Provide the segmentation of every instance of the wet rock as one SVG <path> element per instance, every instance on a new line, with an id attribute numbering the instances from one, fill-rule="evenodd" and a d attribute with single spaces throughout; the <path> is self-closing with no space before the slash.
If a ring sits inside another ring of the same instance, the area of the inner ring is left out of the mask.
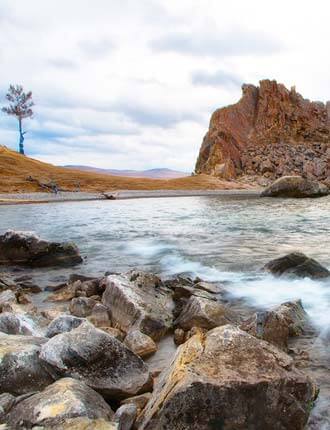
<path id="1" fill-rule="evenodd" d="M 156 352 L 157 350 L 157 346 L 153 339 L 146 334 L 142 333 L 138 330 L 131 330 L 127 335 L 125 339 L 124 344 L 132 351 L 136 354 L 141 357 L 146 357 Z"/>
<path id="2" fill-rule="evenodd" d="M 188 330 L 194 327 L 199 327 L 207 329 L 211 329 L 218 326 L 226 324 L 233 320 L 233 315 L 228 308 L 228 307 L 220 303 L 199 297 L 192 296 L 187 302 L 179 316 L 175 321 L 174 324 L 184 330 Z"/>
<path id="3" fill-rule="evenodd" d="M 72 315 L 79 317 L 86 317 L 91 315 L 93 309 L 97 302 L 94 299 L 85 297 L 78 297 L 72 299 L 69 308 Z"/>
<path id="4" fill-rule="evenodd" d="M 104 305 L 100 303 L 96 303 L 94 307 L 93 306 L 92 311 L 88 319 L 94 326 L 99 327 L 106 327 L 111 325 L 109 314 L 107 309 Z"/>
<path id="5" fill-rule="evenodd" d="M 14 429 L 26 429 L 35 426 L 58 429 L 63 423 L 71 418 L 84 417 L 91 419 L 112 419 L 113 413 L 109 405 L 105 402 L 101 396 L 81 381 L 70 378 L 63 378 L 50 385 L 42 392 L 35 394 L 20 402 L 11 411 L 8 418 L 8 424 Z"/>
<path id="6" fill-rule="evenodd" d="M 306 256 L 305 254 L 297 252 L 291 253 L 283 257 L 278 258 L 271 261 L 264 266 L 264 270 L 269 272 L 276 276 L 284 276 L 297 277 L 301 278 L 308 277 L 313 279 L 317 279 L 326 278 L 330 276 L 330 272 L 324 267 L 315 260 Z"/>
<path id="7" fill-rule="evenodd" d="M 46 300 L 52 302 L 65 302 L 70 300 L 76 297 L 76 288 L 74 284 L 69 284 L 71 285 L 65 285 L 65 286 L 49 295 Z"/>
<path id="8" fill-rule="evenodd" d="M 309 321 L 308 315 L 304 309 L 302 303 L 300 299 L 292 301 L 289 301 L 282 304 L 276 309 L 277 314 L 282 316 L 286 322 L 288 326 L 289 332 L 289 336 L 299 336 L 304 332 L 305 328 Z"/>
<path id="9" fill-rule="evenodd" d="M 118 423 L 118 430 L 131 430 L 136 419 L 137 415 L 137 408 L 135 404 L 131 403 L 129 404 L 125 404 L 119 407 L 116 412 L 114 418 L 114 422 Z"/>
<path id="10" fill-rule="evenodd" d="M 281 430 L 285 429 L 296 430 L 304 429 L 311 407 L 316 396 L 316 387 L 307 375 L 294 367 L 292 359 L 269 343 L 258 339 L 234 326 L 226 325 L 211 330 L 204 336 L 195 336 L 179 347 L 175 357 L 168 369 L 163 372 L 158 380 L 151 398 L 139 419 L 139 430 L 158 430 L 167 428 L 172 430 L 247 429 L 262 430 L 266 429 Z"/>
<path id="11" fill-rule="evenodd" d="M 41 239 L 33 233 L 29 232 L 22 232 L 10 230 L 0 236 L 0 264 L 28 265 L 34 267 L 59 266 L 71 266 L 82 262 L 82 259 L 76 246 L 71 243 L 62 243 L 50 242 Z"/>
<path id="12" fill-rule="evenodd" d="M 29 322 L 28 318 L 24 317 L 24 315 L 16 315 L 12 313 L 6 312 L 0 313 L 0 331 L 7 334 L 16 335 L 16 334 L 23 335 L 30 335 L 34 334 L 33 328 Z"/>
<path id="13" fill-rule="evenodd" d="M 85 319 L 76 317 L 71 315 L 61 315 L 57 317 L 49 324 L 49 325 L 46 332 L 46 337 L 50 338 L 58 334 L 71 331 L 71 330 L 76 328 L 86 321 Z"/>
<path id="14" fill-rule="evenodd" d="M 298 176 L 285 176 L 278 179 L 268 187 L 261 193 L 261 197 L 288 197 L 295 198 L 316 197 L 320 197 L 328 195 L 329 191 L 328 187 L 323 184 L 313 180 L 308 179 Z"/>
<path id="15" fill-rule="evenodd" d="M 124 345 L 114 337 L 96 328 L 92 324 L 85 322 L 75 329 L 55 336 L 42 346 L 40 356 L 43 361 L 53 368 L 57 375 L 68 376 L 82 380 L 92 388 L 99 392 L 107 399 L 119 399 L 138 394 L 150 389 L 152 382 L 147 366 L 144 362 Z"/>
<path id="16" fill-rule="evenodd" d="M 177 328 L 174 332 L 174 341 L 176 345 L 180 345 L 185 342 L 185 331 L 183 329 Z"/>
<path id="17" fill-rule="evenodd" d="M 11 290 L 5 290 L 0 293 L 0 310 L 2 310 L 3 305 L 13 303 L 17 303 L 17 301 L 15 293 Z"/>
<path id="18" fill-rule="evenodd" d="M 33 391 L 40 390 L 55 381 L 48 371 L 48 367 L 39 359 L 39 353 L 41 347 L 48 339 L 38 337 L 14 335 L 8 335 L 0 332 L 0 392 L 7 392 L 16 395 L 24 394 Z"/>
<path id="19" fill-rule="evenodd" d="M 121 401 L 121 405 L 128 404 L 133 404 L 136 406 L 138 414 L 142 411 L 150 399 L 151 397 L 151 393 L 143 393 L 143 394 L 136 396 L 131 397 Z"/>
<path id="20" fill-rule="evenodd" d="M 75 281 L 76 293 L 77 296 L 83 296 L 90 297 L 96 295 L 102 294 L 103 290 L 104 289 L 100 287 L 100 283 L 99 279 L 93 279 L 91 280 L 82 281 L 80 280 Z"/>
<path id="21" fill-rule="evenodd" d="M 132 272 L 125 275 L 109 275 L 104 281 L 106 288 L 102 298 L 103 304 L 109 309 L 113 325 L 119 328 L 126 333 L 133 329 L 137 329 L 146 334 L 156 341 L 166 334 L 172 325 L 172 314 L 173 302 L 169 290 L 161 286 L 157 277 L 141 272 Z"/>
<path id="22" fill-rule="evenodd" d="M 15 398 L 12 394 L 8 393 L 4 393 L 0 395 L 0 423 L 2 423 L 5 417 L 8 413 L 14 404 L 15 402 Z"/>

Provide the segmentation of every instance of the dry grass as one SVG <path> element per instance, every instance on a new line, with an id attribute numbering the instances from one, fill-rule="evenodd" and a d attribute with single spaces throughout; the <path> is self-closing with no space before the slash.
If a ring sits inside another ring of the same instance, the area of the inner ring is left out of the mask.
<path id="1" fill-rule="evenodd" d="M 156 179 L 134 178 L 107 175 L 64 168 L 45 163 L 19 154 L 3 146 L 0 146 L 0 193 L 7 193 L 35 192 L 43 190 L 35 183 L 28 182 L 27 178 L 31 176 L 43 183 L 48 183 L 51 181 L 55 181 L 59 187 L 68 190 L 76 190 L 79 181 L 81 191 L 99 192 L 103 191 L 120 190 L 159 190 L 163 189 L 170 190 L 205 190 L 250 188 L 242 183 L 223 181 L 206 175 L 202 175 L 165 180 Z"/>

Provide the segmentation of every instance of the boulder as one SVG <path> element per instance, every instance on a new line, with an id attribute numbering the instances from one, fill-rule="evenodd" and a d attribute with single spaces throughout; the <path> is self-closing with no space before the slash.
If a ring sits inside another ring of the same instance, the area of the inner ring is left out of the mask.
<path id="1" fill-rule="evenodd" d="M 173 302 L 171 296 L 170 291 L 159 283 L 159 279 L 151 275 L 140 272 L 131 272 L 125 275 L 110 275 L 103 281 L 106 287 L 102 299 L 103 304 L 107 307 L 111 315 L 112 324 L 126 333 L 133 329 L 137 329 L 146 334 L 156 341 L 166 334 L 172 325 L 172 314 Z"/>
<path id="2" fill-rule="evenodd" d="M 284 197 L 297 198 L 316 197 L 320 197 L 328 195 L 330 191 L 327 186 L 323 184 L 313 180 L 308 179 L 298 176 L 285 176 L 278 179 L 265 189 L 261 192 L 261 197 Z"/>
<path id="3" fill-rule="evenodd" d="M 15 398 L 12 394 L 8 393 L 2 393 L 4 394 L 0 394 L 0 423 L 4 423 L 3 422 L 6 416 L 12 407 L 15 403 Z"/>
<path id="4" fill-rule="evenodd" d="M 16 304 L 17 302 L 16 296 L 14 292 L 13 291 L 8 289 L 9 290 L 5 290 L 0 293 L 0 310 L 2 310 L 3 305 L 12 303 Z"/>
<path id="5" fill-rule="evenodd" d="M 184 330 L 189 330 L 194 327 L 198 327 L 208 329 L 227 324 L 233 320 L 233 315 L 228 308 L 228 307 L 218 302 L 212 301 L 201 297 L 191 296 L 182 310 L 179 316 L 175 321 L 174 324 Z"/>
<path id="6" fill-rule="evenodd" d="M 245 429 L 262 430 L 266 429 L 279 430 L 287 429 L 294 430 L 301 430 L 305 428 L 309 413 L 317 392 L 316 387 L 309 377 L 294 367 L 292 358 L 269 343 L 252 336 L 236 327 L 229 325 L 225 325 L 209 331 L 204 336 L 196 335 L 180 346 L 170 366 L 160 375 L 151 398 L 139 419 L 139 430 L 159 430 L 163 429 L 180 430 Z"/>
<path id="7" fill-rule="evenodd" d="M 83 381 L 92 388 L 99 392 L 107 399 L 119 399 L 135 395 L 149 390 L 152 385 L 152 380 L 146 364 L 130 350 L 113 336 L 95 328 L 92 324 L 85 322 L 75 329 L 55 336 L 41 347 L 40 358 L 51 367 L 57 376 L 69 376 Z"/>
<path id="8" fill-rule="evenodd" d="M 111 323 L 108 310 L 107 311 L 107 307 L 100 303 L 96 303 L 94 307 L 93 306 L 92 311 L 88 319 L 89 321 L 97 327 L 104 327 L 111 326 Z"/>
<path id="9" fill-rule="evenodd" d="M 35 331 L 34 322 L 27 316 L 23 314 L 16 314 L 9 312 L 4 312 L 0 314 L 0 332 L 13 335 L 36 335 Z"/>
<path id="10" fill-rule="evenodd" d="M 317 279 L 326 278 L 330 276 L 330 271 L 324 267 L 315 260 L 306 256 L 305 254 L 298 252 L 294 252 L 279 258 L 272 260 L 264 266 L 264 270 L 269 272 L 276 276 L 285 276 L 303 278 L 308 277 L 313 279 Z"/>
<path id="11" fill-rule="evenodd" d="M 64 378 L 55 382 L 39 393 L 33 395 L 23 400 L 13 407 L 8 417 L 8 424 L 14 429 L 28 429 L 37 426 L 58 429 L 69 419 L 80 417 L 85 417 L 91 419 L 109 419 L 113 417 L 113 412 L 110 407 L 101 396 L 81 381 L 70 378 Z"/>
<path id="12" fill-rule="evenodd" d="M 133 403 L 129 403 L 131 404 L 125 404 L 119 407 L 116 412 L 114 418 L 114 422 L 119 424 L 118 425 L 118 430 L 131 430 L 136 419 L 137 415 L 137 408 L 135 404 Z"/>
<path id="13" fill-rule="evenodd" d="M 289 332 L 289 336 L 298 336 L 304 333 L 305 327 L 309 320 L 308 315 L 304 309 L 302 303 L 300 299 L 297 300 L 289 301 L 281 304 L 276 310 L 277 314 L 281 316 L 285 320 L 288 327 Z"/>
<path id="14" fill-rule="evenodd" d="M 48 340 L 44 338 L 30 336 L 8 335 L 0 332 L 0 393 L 7 392 L 15 395 L 19 395 L 42 389 L 54 381 L 53 377 L 50 375 L 48 367 L 39 359 L 40 347 Z"/>
<path id="15" fill-rule="evenodd" d="M 140 414 L 150 399 L 151 397 L 151 393 L 143 393 L 143 394 L 125 399 L 121 401 L 121 405 L 128 404 L 133 404 L 136 406 L 138 414 Z"/>
<path id="16" fill-rule="evenodd" d="M 64 243 L 50 242 L 40 239 L 35 233 L 15 231 L 10 230 L 0 236 L 0 264 L 25 265 L 33 267 L 62 266 L 70 266 L 83 262 L 78 249 L 73 243 Z"/>
<path id="17" fill-rule="evenodd" d="M 86 317 L 92 314 L 92 311 L 97 302 L 94 299 L 85 297 L 76 297 L 71 300 L 70 306 L 69 308 L 72 315 L 79 317 Z"/>
<path id="18" fill-rule="evenodd" d="M 46 337 L 50 338 L 58 334 L 71 331 L 71 330 L 76 328 L 81 324 L 86 321 L 84 318 L 79 318 L 71 315 L 67 315 L 63 314 L 55 318 L 49 325 L 46 332 Z"/>
<path id="19" fill-rule="evenodd" d="M 127 335 L 125 339 L 124 344 L 132 351 L 137 355 L 141 357 L 146 357 L 156 352 L 157 350 L 157 346 L 153 339 L 146 334 L 142 333 L 138 330 L 131 330 Z"/>

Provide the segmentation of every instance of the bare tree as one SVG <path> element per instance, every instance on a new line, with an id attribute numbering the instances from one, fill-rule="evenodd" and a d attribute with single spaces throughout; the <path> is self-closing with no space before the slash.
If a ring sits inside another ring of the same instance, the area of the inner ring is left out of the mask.
<path id="1" fill-rule="evenodd" d="M 9 106 L 3 107 L 2 111 L 7 114 L 16 117 L 18 121 L 19 127 L 19 152 L 24 155 L 24 136 L 26 132 L 22 128 L 22 121 L 23 119 L 32 117 L 33 114 L 32 107 L 34 104 L 32 98 L 32 91 L 25 93 L 21 85 L 10 85 L 6 98 L 9 102 Z"/>

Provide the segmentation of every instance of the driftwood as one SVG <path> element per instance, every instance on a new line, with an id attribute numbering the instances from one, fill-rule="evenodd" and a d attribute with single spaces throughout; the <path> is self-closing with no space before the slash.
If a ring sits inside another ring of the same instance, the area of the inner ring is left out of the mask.
<path id="1" fill-rule="evenodd" d="M 106 198 L 104 199 L 112 200 L 116 200 L 118 195 L 118 193 L 116 192 L 111 194 L 109 193 L 102 192 L 101 194 Z"/>

